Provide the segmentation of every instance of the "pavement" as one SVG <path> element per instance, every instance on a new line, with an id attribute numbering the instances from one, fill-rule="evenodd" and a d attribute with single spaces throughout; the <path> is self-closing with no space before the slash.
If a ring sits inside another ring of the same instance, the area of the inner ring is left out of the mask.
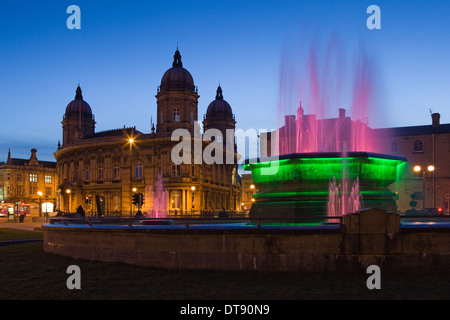
<path id="1" fill-rule="evenodd" d="M 7 220 L 7 218 L 0 217 L 0 228 L 6 228 L 22 230 L 29 231 L 39 231 L 40 227 L 46 223 L 38 222 L 24 221 L 23 223 L 17 222 L 11 222 Z"/>

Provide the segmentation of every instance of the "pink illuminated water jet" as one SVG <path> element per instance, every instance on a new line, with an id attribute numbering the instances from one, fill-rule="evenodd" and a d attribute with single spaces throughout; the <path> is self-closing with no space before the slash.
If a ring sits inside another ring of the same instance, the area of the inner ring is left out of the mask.
<path id="1" fill-rule="evenodd" d="M 304 67 L 302 76 L 296 75 L 293 69 L 288 69 L 289 63 L 283 60 L 280 75 L 280 89 L 279 114 L 284 116 L 284 122 L 276 131 L 272 132 L 271 139 L 276 139 L 276 148 L 272 151 L 272 155 L 280 155 L 298 153 L 338 152 L 345 158 L 346 152 L 368 152 L 375 153 L 380 152 L 375 131 L 370 128 L 368 122 L 369 109 L 373 106 L 374 88 L 372 69 L 364 50 L 359 50 L 357 58 L 353 59 L 354 65 L 353 71 L 349 72 L 344 69 L 345 63 L 342 47 L 336 37 L 332 37 L 323 56 L 315 46 L 311 46 Z M 328 211 L 328 216 L 338 216 L 359 210 L 361 197 L 359 190 L 359 180 L 349 182 L 344 171 L 342 180 L 336 182 L 336 178 L 330 181 Z M 293 115 L 290 111 L 292 98 L 292 82 L 297 79 L 297 94 L 301 101 Z M 349 106 L 349 115 L 344 107 Z"/>

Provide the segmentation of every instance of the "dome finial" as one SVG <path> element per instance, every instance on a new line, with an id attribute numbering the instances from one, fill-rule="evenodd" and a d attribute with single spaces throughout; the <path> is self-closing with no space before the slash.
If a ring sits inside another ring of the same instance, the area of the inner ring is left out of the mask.
<path id="1" fill-rule="evenodd" d="M 183 66 L 181 60 L 181 55 L 178 49 L 178 45 L 177 44 L 177 49 L 174 56 L 174 61 L 172 66 L 175 67 L 181 67 Z"/>
<path id="2" fill-rule="evenodd" d="M 223 100 L 223 97 L 222 90 L 219 82 L 219 85 L 217 89 L 216 96 L 216 100 Z"/>
<path id="3" fill-rule="evenodd" d="M 79 82 L 76 90 L 76 93 L 75 100 L 83 100 L 82 93 L 82 91 L 80 87 Z"/>

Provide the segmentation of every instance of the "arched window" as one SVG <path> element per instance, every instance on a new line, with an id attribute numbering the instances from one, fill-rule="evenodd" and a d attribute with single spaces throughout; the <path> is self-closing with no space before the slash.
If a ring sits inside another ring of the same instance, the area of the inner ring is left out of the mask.
<path id="1" fill-rule="evenodd" d="M 176 122 L 180 122 L 180 109 L 176 108 L 174 109 L 173 110 L 173 121 Z"/>
<path id="2" fill-rule="evenodd" d="M 119 180 L 120 178 L 120 167 L 119 163 L 114 163 L 113 166 L 113 180 Z"/>
<path id="3" fill-rule="evenodd" d="M 142 178 L 143 174 L 143 164 L 140 162 L 136 162 L 135 167 L 135 178 L 139 179 Z"/>
<path id="4" fill-rule="evenodd" d="M 415 140 L 414 145 L 414 153 L 419 153 L 424 151 L 423 146 L 423 141 L 421 140 Z"/>
<path id="5" fill-rule="evenodd" d="M 104 175 L 104 168 L 103 164 L 99 164 L 97 170 L 97 180 L 101 181 L 102 179 L 103 181 Z"/>

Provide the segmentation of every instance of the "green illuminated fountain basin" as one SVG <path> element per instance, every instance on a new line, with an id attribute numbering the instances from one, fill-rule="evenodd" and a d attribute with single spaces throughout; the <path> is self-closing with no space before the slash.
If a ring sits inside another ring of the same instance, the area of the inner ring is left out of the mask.
<path id="1" fill-rule="evenodd" d="M 255 200 L 250 211 L 250 216 L 253 220 L 258 218 L 279 220 L 300 217 L 326 216 L 328 203 L 330 182 L 336 179 L 336 184 L 341 186 L 346 185 L 344 195 L 350 193 L 353 184 L 358 180 L 361 203 L 361 209 L 372 207 L 397 212 L 396 202 L 394 198 L 395 194 L 390 188 L 402 176 L 406 163 L 406 158 L 389 155 L 364 152 L 349 152 L 343 158 L 342 153 L 331 152 L 333 153 L 310 153 L 281 155 L 275 160 L 271 158 L 252 160 L 247 160 L 243 166 L 245 170 L 252 172 L 252 179 L 257 191 L 253 196 Z"/>

